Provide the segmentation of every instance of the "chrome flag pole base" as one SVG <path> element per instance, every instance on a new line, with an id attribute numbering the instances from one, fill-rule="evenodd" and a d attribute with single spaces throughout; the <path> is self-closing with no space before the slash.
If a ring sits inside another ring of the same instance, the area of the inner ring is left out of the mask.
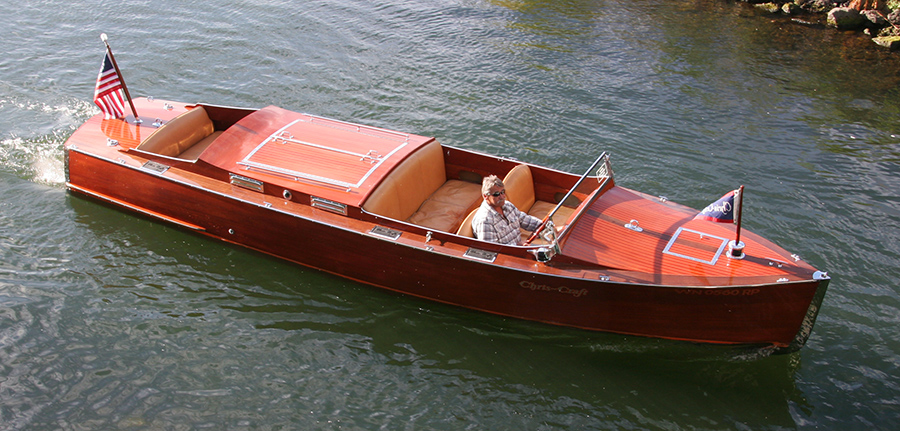
<path id="1" fill-rule="evenodd" d="M 742 241 L 737 243 L 733 240 L 728 243 L 728 257 L 734 259 L 744 259 L 745 255 L 743 251 L 745 245 Z"/>

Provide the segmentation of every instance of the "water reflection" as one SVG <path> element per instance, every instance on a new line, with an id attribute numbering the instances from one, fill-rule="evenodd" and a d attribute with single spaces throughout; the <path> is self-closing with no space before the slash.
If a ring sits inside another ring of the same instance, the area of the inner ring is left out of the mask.
<path id="1" fill-rule="evenodd" d="M 599 2 L 585 1 L 559 1 L 495 0 L 488 3 L 507 9 L 516 13 L 503 22 L 506 28 L 520 32 L 520 37 L 513 38 L 517 41 L 513 46 L 537 48 L 554 51 L 571 53 L 577 51 L 572 44 L 587 41 L 594 35 L 592 28 L 595 23 L 595 18 L 603 14 L 603 4 Z M 541 40 L 535 40 L 533 36 L 540 36 Z"/>
<path id="2" fill-rule="evenodd" d="M 651 15 L 646 4 L 637 9 L 632 4 L 601 5 L 591 2 L 496 1 L 492 3 L 515 12 L 501 22 L 516 33 L 516 43 L 509 45 L 510 52 L 543 69 L 552 68 L 559 79 L 587 78 L 587 82 L 610 81 L 590 78 L 597 72 L 614 75 L 616 71 L 597 69 L 598 62 L 579 55 L 593 50 L 610 26 L 620 33 L 616 35 L 633 44 L 630 55 L 646 57 L 656 74 L 644 77 L 656 87 L 646 95 L 623 93 L 635 82 L 622 82 L 612 93 L 622 93 L 624 100 L 613 103 L 621 110 L 647 100 L 640 110 L 667 97 L 687 115 L 706 115 L 720 113 L 745 117 L 745 122 L 768 127 L 773 121 L 783 123 L 785 127 L 803 127 L 816 134 L 826 126 L 822 121 L 842 118 L 848 129 L 857 128 L 859 133 L 844 132 L 846 137 L 822 148 L 873 161 L 891 161 L 897 158 L 898 133 L 890 133 L 900 108 L 900 57 L 876 46 L 866 36 L 797 24 L 790 16 L 768 15 L 748 4 L 713 1 L 689 1 L 667 2 Z M 673 122 L 669 112 L 658 122 L 652 121 L 646 131 L 671 129 Z M 647 46 L 664 55 L 658 58 L 646 50 Z M 600 50 L 593 53 L 599 56 L 619 54 Z M 722 32 L 708 32 L 708 28 L 728 28 Z M 662 140 L 663 136 L 651 134 L 644 138 Z M 647 19 L 655 19 L 654 25 L 644 28 Z"/>

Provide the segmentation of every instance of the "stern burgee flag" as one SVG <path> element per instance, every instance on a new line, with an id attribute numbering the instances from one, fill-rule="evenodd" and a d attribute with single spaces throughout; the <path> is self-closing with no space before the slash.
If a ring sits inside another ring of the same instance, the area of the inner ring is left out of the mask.
<path id="1" fill-rule="evenodd" d="M 731 223 L 735 222 L 735 217 L 736 209 L 735 200 L 738 190 L 732 190 L 716 201 L 706 207 L 694 218 L 716 222 L 725 223 Z"/>

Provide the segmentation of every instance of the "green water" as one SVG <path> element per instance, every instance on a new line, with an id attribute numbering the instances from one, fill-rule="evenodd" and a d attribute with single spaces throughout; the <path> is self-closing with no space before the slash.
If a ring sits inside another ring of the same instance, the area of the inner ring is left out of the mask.
<path id="1" fill-rule="evenodd" d="M 488 429 L 493 430 L 618 429 L 897 429 L 900 419 L 897 269 L 900 265 L 900 54 L 885 52 L 858 35 L 792 24 L 788 19 L 759 14 L 746 4 L 726 1 L 421 1 L 399 2 L 127 1 L 117 2 L 29 2 L 0 5 L 0 209 L 0 430 L 172 429 Z M 275 106 L 435 137 L 444 143 L 580 173 L 602 151 L 610 151 L 619 184 L 697 208 L 742 183 L 746 188 L 744 226 L 797 253 L 834 277 L 808 345 L 795 354 L 769 357 L 754 351 L 592 333 L 506 319 L 388 293 L 266 257 L 68 195 L 64 188 L 63 141 L 96 111 L 90 100 L 103 52 L 99 33 L 106 32 L 133 95 L 249 107 Z"/>

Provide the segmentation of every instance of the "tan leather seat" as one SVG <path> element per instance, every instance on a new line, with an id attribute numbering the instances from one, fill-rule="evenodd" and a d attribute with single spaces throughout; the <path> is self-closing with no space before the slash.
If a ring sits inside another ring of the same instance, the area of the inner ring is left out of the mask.
<path id="1" fill-rule="evenodd" d="M 511 169 L 504 178 L 503 181 L 505 187 L 507 200 L 514 204 L 519 210 L 527 213 L 535 203 L 534 181 L 531 171 L 528 165 L 520 164 Z"/>
<path id="2" fill-rule="evenodd" d="M 177 157 L 181 159 L 192 160 L 197 160 L 202 152 L 220 135 L 224 132 L 222 131 L 216 131 L 211 134 L 190 147 L 186 150 L 177 156 Z"/>
<path id="3" fill-rule="evenodd" d="M 195 145 L 214 133 L 214 126 L 203 106 L 197 106 L 167 122 L 154 132 L 142 143 L 135 149 L 171 157 L 177 157 Z M 213 141 L 209 140 L 207 145 Z"/>
<path id="4" fill-rule="evenodd" d="M 503 180 L 506 191 L 507 199 L 516 206 L 519 210 L 542 220 L 555 208 L 556 204 L 546 201 L 536 200 L 535 196 L 533 175 L 528 165 L 520 164 L 509 171 Z M 557 230 L 561 229 L 575 210 L 574 208 L 563 206 L 553 215 L 552 220 Z M 523 239 L 531 234 L 523 230 Z M 541 243 L 543 240 L 535 240 L 535 244 Z"/>
<path id="5" fill-rule="evenodd" d="M 472 227 L 472 221 L 478 209 L 476 208 L 470 212 L 460 225 L 457 231 L 457 235 L 467 237 L 476 238 Z"/>
<path id="6" fill-rule="evenodd" d="M 397 166 L 369 196 L 363 206 L 365 211 L 389 218 L 405 221 L 434 230 L 446 232 L 455 232 L 464 216 L 479 203 L 481 185 L 459 180 L 447 180 L 442 147 L 436 140 L 418 150 Z"/>
<path id="7" fill-rule="evenodd" d="M 441 146 L 437 141 L 433 141 L 409 156 L 388 175 L 377 187 L 367 199 L 363 207 L 366 211 L 386 217 L 398 220 L 406 220 L 414 214 L 426 199 L 446 182 L 446 173 Z"/>
<path id="8" fill-rule="evenodd" d="M 447 232 L 457 231 L 461 219 L 474 207 L 480 203 L 481 193 L 481 185 L 458 180 L 448 180 L 429 197 L 422 204 L 414 214 L 407 219 L 409 222 L 432 229 Z"/>

